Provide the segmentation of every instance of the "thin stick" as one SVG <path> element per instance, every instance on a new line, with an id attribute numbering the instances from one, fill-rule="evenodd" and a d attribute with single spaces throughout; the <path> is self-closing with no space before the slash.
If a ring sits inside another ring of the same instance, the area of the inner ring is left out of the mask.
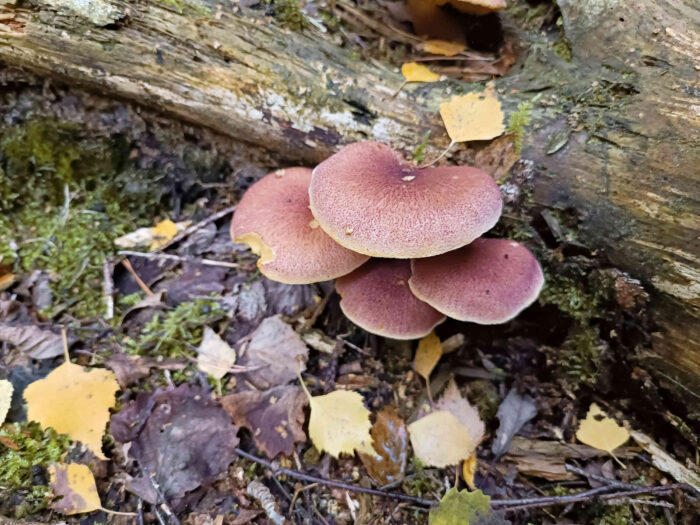
<path id="1" fill-rule="evenodd" d="M 420 169 L 428 167 L 433 165 L 446 155 L 449 151 L 456 143 L 453 139 L 448 146 L 437 158 L 430 162 L 426 164 L 419 166 Z"/>
<path id="2" fill-rule="evenodd" d="M 139 286 L 146 295 L 153 295 L 153 293 L 147 285 L 141 279 L 135 271 L 129 260 L 125 258 L 121 261 L 124 266 L 131 274 L 137 282 Z"/>
<path id="3" fill-rule="evenodd" d="M 108 514 L 112 515 L 121 516 L 125 516 L 134 517 L 138 515 L 137 513 L 133 512 L 124 512 L 111 510 L 100 506 L 100 510 Z"/>
<path id="4" fill-rule="evenodd" d="M 189 227 L 178 234 L 165 244 L 155 251 L 162 251 L 192 234 L 210 223 L 215 221 L 235 211 L 237 205 L 233 205 L 226 208 Z"/>
<path id="5" fill-rule="evenodd" d="M 70 359 L 69 355 L 67 337 L 67 332 L 65 328 L 61 328 L 61 332 L 63 347 L 63 352 L 65 360 L 66 363 L 70 363 Z"/>
<path id="6" fill-rule="evenodd" d="M 430 506 L 435 505 L 437 501 L 396 493 L 386 492 L 379 490 L 361 487 L 333 480 L 331 480 L 309 475 L 290 469 L 280 467 L 276 467 L 271 463 L 246 452 L 236 447 L 234 451 L 239 455 L 254 462 L 262 465 L 271 470 L 274 475 L 286 475 L 298 479 L 327 486 L 344 489 L 349 491 L 385 497 L 402 501 L 406 501 L 425 506 Z"/>
<path id="7" fill-rule="evenodd" d="M 579 468 L 569 464 L 566 464 L 565 467 L 567 471 L 575 473 L 592 480 L 594 480 L 604 484 L 617 487 L 622 489 L 631 490 L 639 489 L 639 485 L 621 482 L 616 480 L 609 479 L 599 475 L 589 473 Z"/>
<path id="8" fill-rule="evenodd" d="M 229 268 L 238 268 L 240 264 L 208 259 L 195 258 L 155 252 L 140 252 L 127 250 L 123 250 L 118 252 L 119 255 L 139 257 L 151 260 L 170 260 L 178 262 L 185 262 L 196 263 L 209 266 L 213 266 Z"/>
<path id="9" fill-rule="evenodd" d="M 103 291 L 105 298 L 105 304 L 106 308 L 105 319 L 110 321 L 114 316 L 114 284 L 112 276 L 114 266 L 108 257 L 103 260 Z"/>

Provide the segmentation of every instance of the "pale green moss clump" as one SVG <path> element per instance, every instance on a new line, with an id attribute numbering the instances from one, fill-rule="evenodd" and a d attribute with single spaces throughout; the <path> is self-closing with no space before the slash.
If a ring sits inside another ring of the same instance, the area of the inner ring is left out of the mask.
<path id="1" fill-rule="evenodd" d="M 37 469 L 44 471 L 49 464 L 60 461 L 66 451 L 70 441 L 68 436 L 57 434 L 53 429 L 41 430 L 39 423 L 7 423 L 0 428 L 0 436 L 5 443 L 13 443 L 15 448 L 0 444 L 0 515 L 12 512 L 17 520 L 46 508 L 48 503 L 49 486 L 35 483 Z M 10 505 L 9 509 L 4 509 L 2 501 Z"/>
<path id="2" fill-rule="evenodd" d="M 521 153 L 525 131 L 524 128 L 530 124 L 531 118 L 530 113 L 533 107 L 532 102 L 526 101 L 519 104 L 516 111 L 512 113 L 509 119 L 508 130 L 509 133 L 513 134 L 515 151 L 519 154 Z"/>

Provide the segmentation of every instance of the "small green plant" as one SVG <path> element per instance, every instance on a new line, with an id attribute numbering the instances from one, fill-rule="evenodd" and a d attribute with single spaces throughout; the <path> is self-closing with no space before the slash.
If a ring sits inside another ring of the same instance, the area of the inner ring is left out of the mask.
<path id="1" fill-rule="evenodd" d="M 46 508 L 49 489 L 47 485 L 35 484 L 36 469 L 43 472 L 50 463 L 60 461 L 66 451 L 70 441 L 68 436 L 58 434 L 52 429 L 42 430 L 38 422 L 6 424 L 0 428 L 0 437 L 4 443 L 0 447 L 0 501 L 9 501 L 12 495 L 22 502 L 13 509 L 15 519 L 20 519 Z"/>
<path id="2" fill-rule="evenodd" d="M 194 301 L 181 303 L 173 310 L 163 313 L 157 312 L 153 318 L 143 329 L 139 337 L 135 339 L 129 339 L 126 343 L 126 352 L 133 354 L 169 357 L 178 357 L 189 354 L 201 343 L 204 326 L 216 322 L 224 317 L 224 313 L 218 302 L 202 299 L 198 299 Z"/>
<path id="3" fill-rule="evenodd" d="M 533 105 L 531 101 L 526 101 L 519 104 L 516 111 L 512 113 L 509 119 L 508 130 L 509 133 L 513 134 L 515 151 L 519 154 L 521 153 L 525 131 L 524 128 L 530 123 L 531 119 L 530 113 L 532 109 Z"/>

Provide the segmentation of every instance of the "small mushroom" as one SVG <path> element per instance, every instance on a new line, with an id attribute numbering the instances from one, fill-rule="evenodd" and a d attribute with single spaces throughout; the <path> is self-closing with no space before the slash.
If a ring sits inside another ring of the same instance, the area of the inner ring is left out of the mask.
<path id="1" fill-rule="evenodd" d="M 499 11 L 506 8 L 507 6 L 506 0 L 437 0 L 437 5 L 443 5 L 448 2 L 456 9 L 464 13 L 479 15 L 483 15 L 493 12 Z"/>
<path id="2" fill-rule="evenodd" d="M 543 273 L 538 262 L 529 250 L 519 243 L 505 239 L 480 238 L 469 245 L 452 252 L 429 258 L 415 259 L 411 262 L 412 275 L 409 281 L 410 288 L 416 296 L 447 316 L 460 320 L 484 324 L 501 324 L 513 318 L 536 299 L 544 283 Z"/>
<path id="3" fill-rule="evenodd" d="M 246 243 L 254 253 L 260 256 L 257 264 L 262 274 L 273 280 L 289 284 L 305 284 L 328 280 L 347 274 L 367 261 L 368 257 L 351 251 L 337 244 L 319 227 L 309 208 L 308 190 L 312 171 L 307 168 L 289 168 L 271 173 L 259 180 L 245 193 L 237 207 L 231 225 L 231 236 L 235 242 Z"/>
<path id="4" fill-rule="evenodd" d="M 323 230 L 338 243 L 353 251 L 377 257 L 400 258 L 428 257 L 453 250 L 471 242 L 496 224 L 502 210 L 502 199 L 498 186 L 486 172 L 472 167 L 449 167 L 419 168 L 407 162 L 396 152 L 387 146 L 373 142 L 361 142 L 348 145 L 318 165 L 314 170 L 309 190 L 311 211 Z"/>
<path id="5" fill-rule="evenodd" d="M 408 280 L 411 274 L 409 260 L 373 259 L 351 273 L 336 280 L 335 287 L 341 297 L 340 307 L 345 315 L 356 324 L 371 333 L 396 339 L 413 339 L 422 337 L 431 332 L 434 327 L 444 321 L 445 317 L 433 308 L 413 295 L 408 285 Z"/>

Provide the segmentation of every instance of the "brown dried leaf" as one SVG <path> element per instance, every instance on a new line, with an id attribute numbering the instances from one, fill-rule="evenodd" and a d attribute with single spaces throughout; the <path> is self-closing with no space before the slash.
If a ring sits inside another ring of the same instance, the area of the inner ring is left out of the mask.
<path id="1" fill-rule="evenodd" d="M 0 324 L 0 342 L 7 342 L 13 345 L 33 359 L 47 359 L 59 356 L 63 353 L 63 343 L 60 335 L 33 325 L 20 325 L 12 326 L 5 324 Z"/>
<path id="2" fill-rule="evenodd" d="M 306 436 L 303 430 L 304 416 L 304 408 L 308 403 L 308 399 L 301 388 L 291 385 L 274 387 L 264 392 L 255 390 L 247 391 L 226 396 L 221 399 L 223 408 L 230 414 L 236 425 L 243 426 L 249 429 L 257 446 L 271 459 L 281 453 L 289 457 L 293 452 L 295 442 L 306 442 Z"/>
<path id="3" fill-rule="evenodd" d="M 390 407 L 386 407 L 377 414 L 376 420 L 370 432 L 373 439 L 373 447 L 377 454 L 371 455 L 360 451 L 359 456 L 371 477 L 381 485 L 387 484 L 402 478 L 404 474 L 408 448 L 408 435 L 405 423 L 399 416 L 395 409 Z"/>
<path id="4" fill-rule="evenodd" d="M 308 349 L 298 334 L 278 316 L 265 318 L 251 335 L 249 343 L 240 354 L 239 364 L 251 369 L 244 377 L 259 389 L 267 389 L 273 386 L 283 385 L 293 380 L 297 377 L 298 362 L 297 357 L 302 356 L 304 362 L 308 357 Z M 305 370 L 303 362 L 300 369 Z"/>
<path id="5" fill-rule="evenodd" d="M 472 406 L 467 399 L 463 398 L 453 378 L 445 390 L 442 397 L 436 404 L 437 410 L 444 410 L 448 411 L 454 415 L 464 427 L 468 430 L 474 444 L 478 445 L 483 438 L 485 431 L 485 426 L 479 415 L 477 408 Z"/>
<path id="6" fill-rule="evenodd" d="M 497 182 L 505 179 L 513 165 L 520 159 L 520 155 L 516 152 L 512 134 L 507 134 L 493 140 L 476 154 L 475 159 L 475 166 L 489 173 Z"/>

